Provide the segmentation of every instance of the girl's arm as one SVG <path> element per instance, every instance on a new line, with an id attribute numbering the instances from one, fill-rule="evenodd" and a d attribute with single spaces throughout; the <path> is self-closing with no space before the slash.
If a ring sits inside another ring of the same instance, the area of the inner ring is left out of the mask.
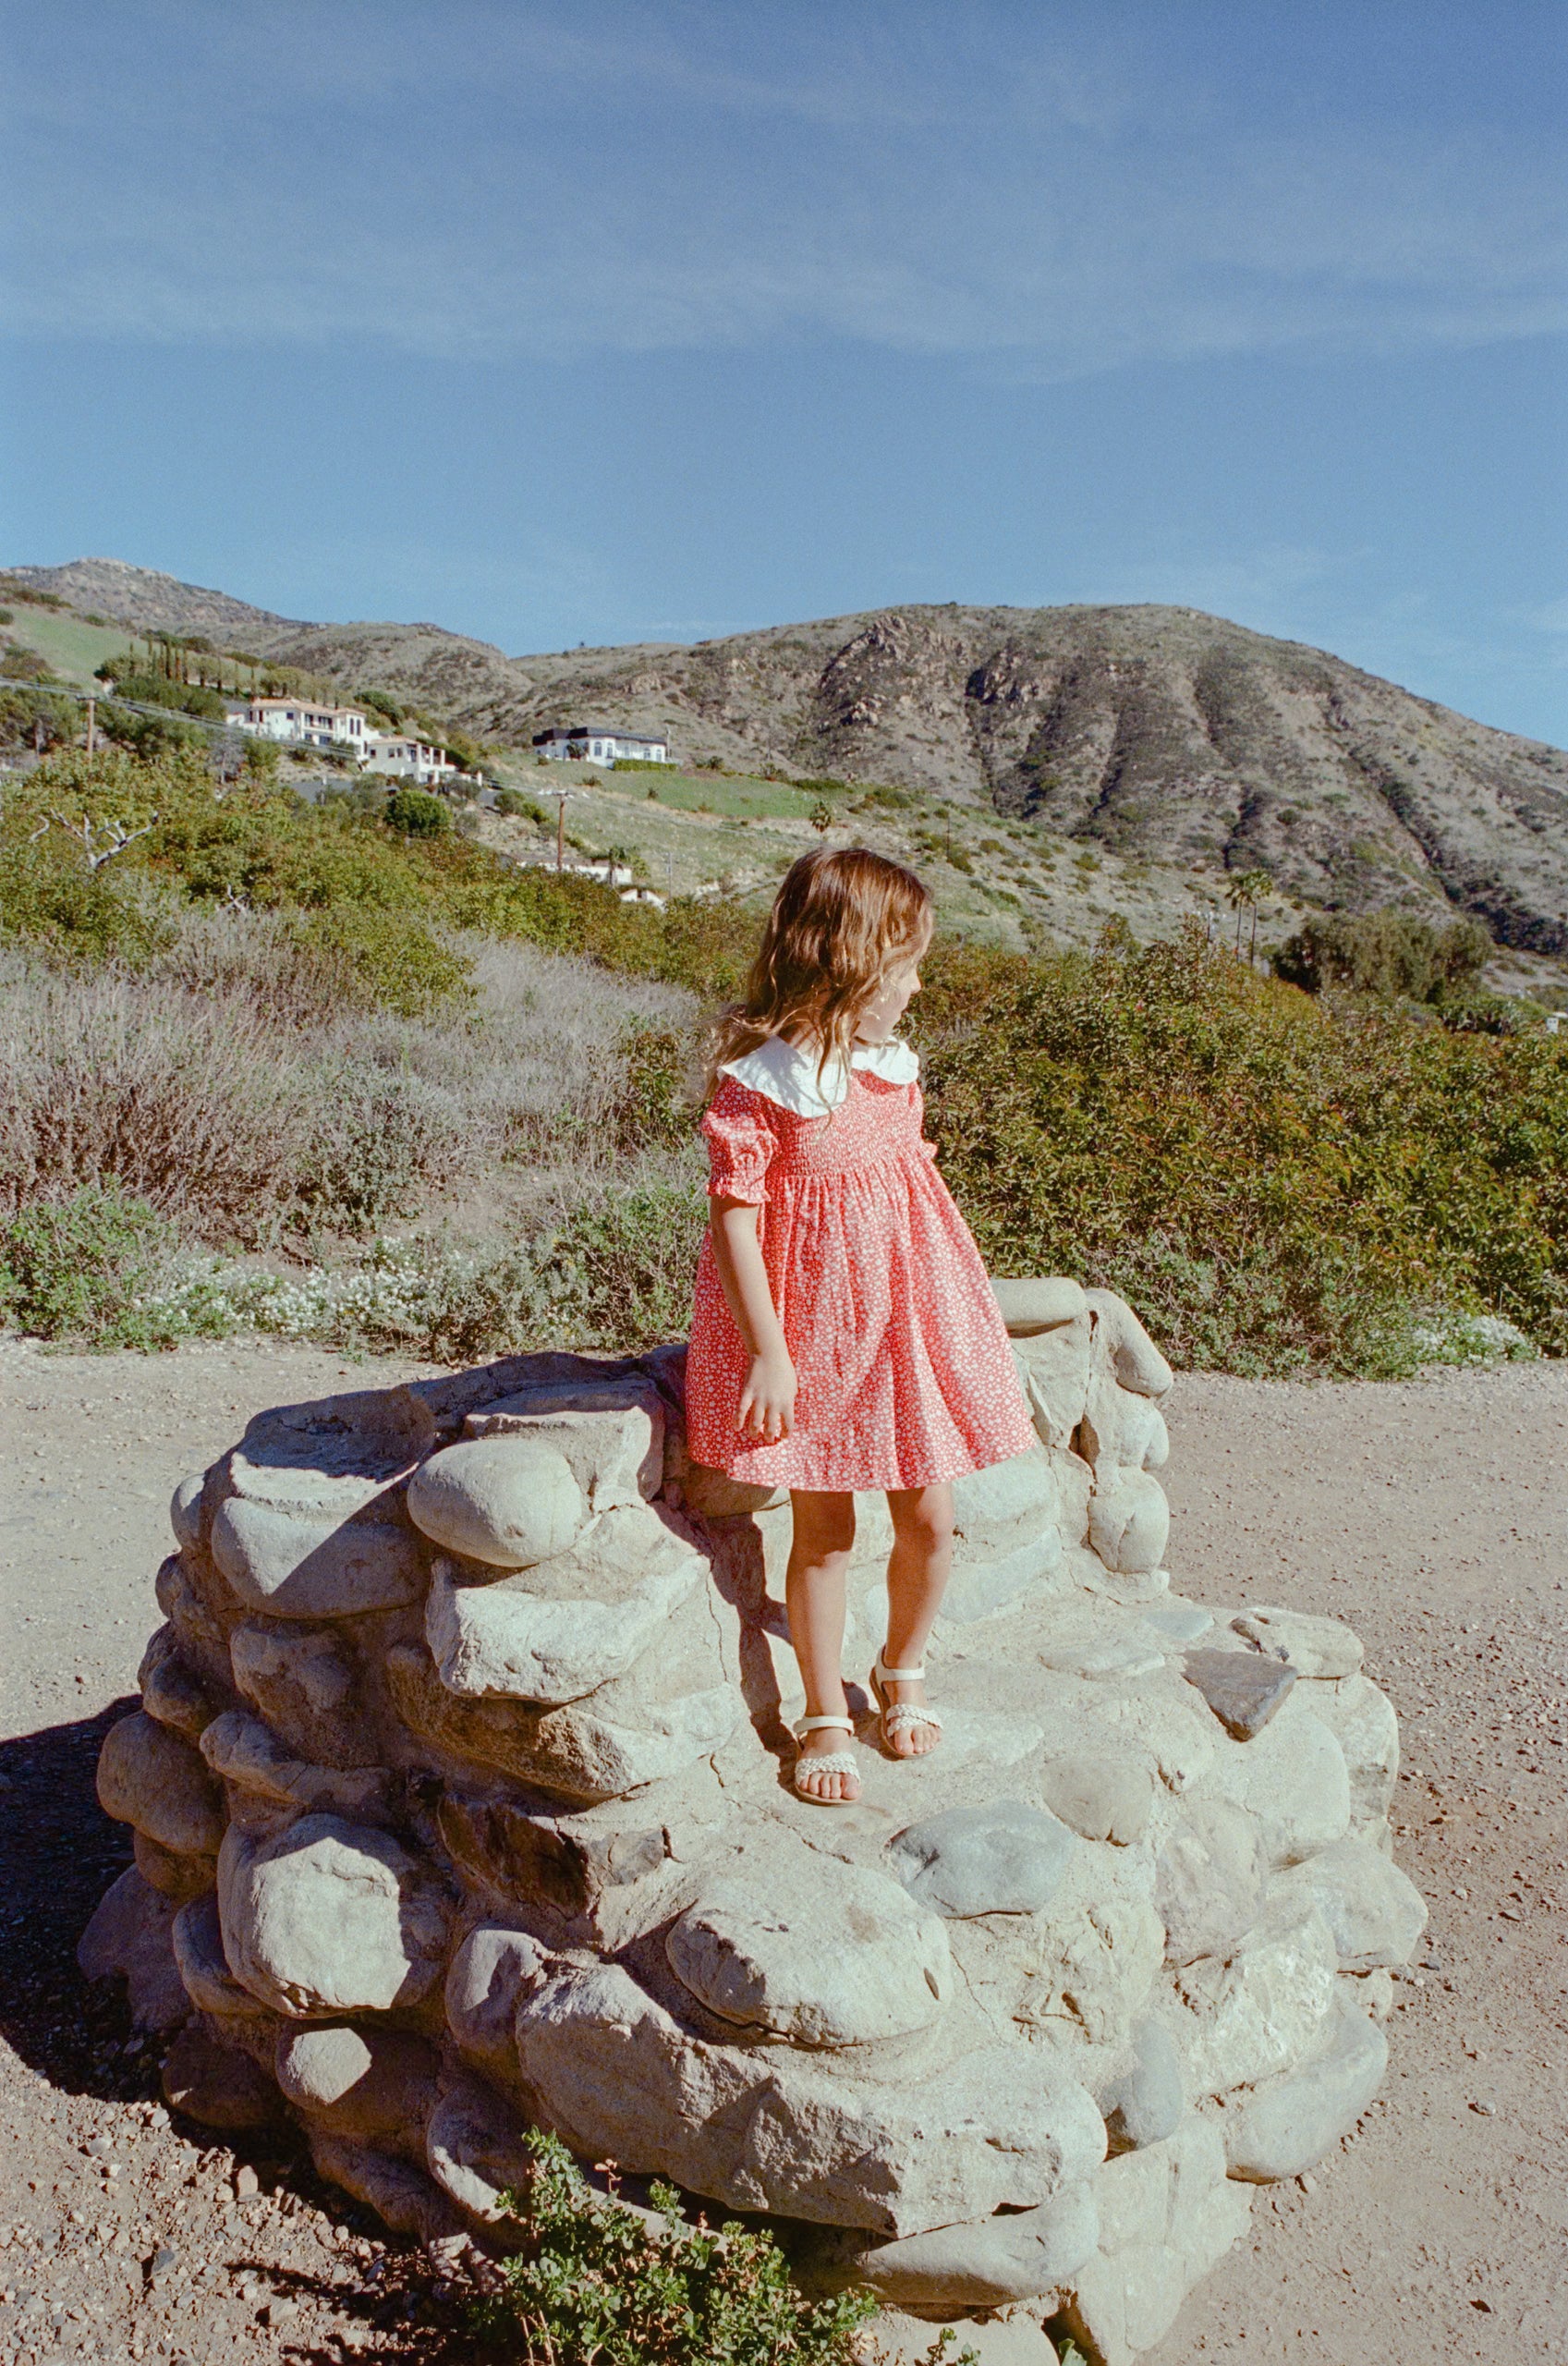
<path id="1" fill-rule="evenodd" d="M 797 1381 L 772 1297 L 759 1239 L 759 1206 L 717 1195 L 710 1201 L 711 1232 L 715 1262 L 723 1294 L 750 1360 L 738 1404 L 738 1429 L 771 1442 L 791 1433 Z"/>

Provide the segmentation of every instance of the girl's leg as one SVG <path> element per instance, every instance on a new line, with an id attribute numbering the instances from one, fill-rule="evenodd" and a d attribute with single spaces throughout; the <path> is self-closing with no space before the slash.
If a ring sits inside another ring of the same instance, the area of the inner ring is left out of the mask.
<path id="1" fill-rule="evenodd" d="M 808 1715 L 831 1714 L 846 1709 L 842 1670 L 846 1573 L 855 1537 L 854 1500 L 851 1494 L 792 1490 L 793 1538 L 786 1576 L 786 1601 L 792 1641 L 802 1674 Z M 830 1729 L 808 1735 L 800 1745 L 802 1770 L 796 1779 L 822 1799 L 848 1800 L 859 1796 L 855 1777 L 829 1773 L 813 1781 L 808 1772 L 810 1759 L 845 1750 L 854 1737 Z"/>
<path id="2" fill-rule="evenodd" d="M 882 1663 L 892 1668 L 921 1665 L 926 1643 L 937 1615 L 951 1569 L 954 1525 L 952 1486 L 946 1482 L 919 1489 L 888 1492 L 887 1498 L 895 1535 L 888 1567 L 889 1624 Z M 921 1754 L 938 1744 L 937 1729 L 921 1724 L 902 1726 L 890 1746 L 897 1756 Z M 885 1688 L 891 1701 L 924 1706 L 926 1696 L 922 1682 L 891 1684 Z"/>

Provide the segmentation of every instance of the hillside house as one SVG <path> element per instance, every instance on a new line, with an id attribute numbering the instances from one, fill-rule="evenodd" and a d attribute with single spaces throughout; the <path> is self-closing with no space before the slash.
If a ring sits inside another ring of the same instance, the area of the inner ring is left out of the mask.
<path id="1" fill-rule="evenodd" d="M 362 762 L 371 771 L 409 777 L 422 784 L 440 783 L 456 775 L 459 768 L 441 748 L 404 735 L 378 732 L 367 735 L 362 746 Z"/>
<path id="2" fill-rule="evenodd" d="M 298 696 L 253 696 L 230 715 L 237 728 L 292 746 L 346 750 L 354 756 L 362 768 L 427 783 L 444 781 L 459 769 L 440 747 L 377 725 L 373 729 L 365 712 L 349 707 L 314 705 Z"/>
<path id="3" fill-rule="evenodd" d="M 366 713 L 348 707 L 315 705 L 296 695 L 250 697 L 230 718 L 237 728 L 277 741 L 324 748 L 344 747 L 359 752 L 369 736 Z"/>
<path id="4" fill-rule="evenodd" d="M 603 725 L 554 726 L 534 735 L 533 744 L 541 758 L 562 761 L 572 760 L 612 765 L 626 759 L 639 762 L 670 763 L 668 741 L 662 737 L 638 735 Z"/>

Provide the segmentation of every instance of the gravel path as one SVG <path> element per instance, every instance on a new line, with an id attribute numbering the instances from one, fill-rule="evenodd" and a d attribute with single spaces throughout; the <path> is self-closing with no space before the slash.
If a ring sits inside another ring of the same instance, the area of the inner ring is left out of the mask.
<path id="1" fill-rule="evenodd" d="M 1309 2180 L 1261 2195 L 1249 2236 L 1192 2299 L 1149 2366 L 1238 2360 L 1377 2366 L 1568 2361 L 1568 2085 L 1565 2081 L 1568 1865 L 1563 1701 L 1568 1659 L 1568 1367 L 1538 1365 L 1404 1386 L 1288 1386 L 1184 1377 L 1172 1402 L 1172 1564 L 1179 1588 L 1221 1608 L 1282 1601 L 1350 1620 L 1400 1712 L 1407 1759 L 1395 1811 L 1402 1858 L 1434 1909 L 1427 1963 L 1400 1983 L 1389 2085 L 1355 2137 Z M 64 2360 L 322 2360 L 358 2356 L 439 2361 L 471 2356 L 451 2300 L 423 2262 L 321 2185 L 290 2140 L 215 2144 L 170 2124 L 118 1999 L 85 1990 L 74 1967 L 75 1937 L 129 1848 L 95 1806 L 91 1774 L 101 1735 L 132 1696 L 175 1482 L 216 1455 L 260 1407 L 410 1372 L 302 1349 L 231 1345 L 155 1359 L 58 1357 L 0 1346 L 0 1524 L 9 1546 L 0 1660 L 0 1799 L 8 1840 L 0 1922 L 0 2366 Z"/>

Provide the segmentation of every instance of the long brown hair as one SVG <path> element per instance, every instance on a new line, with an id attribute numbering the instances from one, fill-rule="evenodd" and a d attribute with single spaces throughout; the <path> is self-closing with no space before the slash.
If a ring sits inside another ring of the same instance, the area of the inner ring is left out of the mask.
<path id="1" fill-rule="evenodd" d="M 835 1057 L 847 1066 L 857 1024 L 892 970 L 922 947 L 930 932 L 932 910 L 930 893 L 912 871 L 867 848 L 813 849 L 796 860 L 781 885 L 741 1002 L 723 1013 L 711 1033 L 706 1087 L 711 1092 L 720 1068 L 777 1034 L 818 1049 L 818 1078 Z"/>

